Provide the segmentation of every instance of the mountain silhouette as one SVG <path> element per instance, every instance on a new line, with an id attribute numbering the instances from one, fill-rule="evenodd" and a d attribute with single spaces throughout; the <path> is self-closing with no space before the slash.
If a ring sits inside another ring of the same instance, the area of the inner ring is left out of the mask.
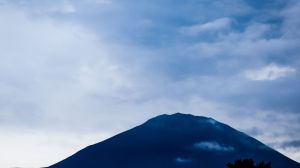
<path id="1" fill-rule="evenodd" d="M 96 144 L 86 147 L 73 155 L 49 167 L 50 168 L 222 168 L 226 168 L 226 164 L 242 158 L 250 158 L 258 162 L 263 161 L 272 163 L 272 168 L 300 168 L 300 164 L 283 155 L 253 138 L 211 118 L 201 117 L 185 114 L 177 113 L 172 115 L 161 115 L 151 119 L 141 125 Z"/>

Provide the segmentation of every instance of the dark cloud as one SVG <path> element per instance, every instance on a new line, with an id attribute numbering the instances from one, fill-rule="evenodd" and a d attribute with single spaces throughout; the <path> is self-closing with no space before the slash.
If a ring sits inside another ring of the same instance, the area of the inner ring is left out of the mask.
<path id="1" fill-rule="evenodd" d="M 295 141 L 290 141 L 282 143 L 281 146 L 281 147 L 286 148 L 300 148 L 300 140 L 293 140 Z"/>

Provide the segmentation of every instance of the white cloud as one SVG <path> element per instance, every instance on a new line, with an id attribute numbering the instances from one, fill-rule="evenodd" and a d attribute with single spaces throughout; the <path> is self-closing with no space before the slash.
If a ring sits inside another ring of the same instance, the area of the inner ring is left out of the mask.
<path id="1" fill-rule="evenodd" d="M 210 22 L 198 24 L 187 27 L 183 27 L 181 30 L 182 32 L 187 34 L 194 35 L 205 32 L 212 32 L 216 31 L 225 30 L 231 27 L 232 21 L 230 18 L 220 18 L 215 20 L 214 20 Z"/>
<path id="2" fill-rule="evenodd" d="M 230 152 L 234 151 L 234 148 L 232 146 L 228 146 L 222 145 L 214 141 L 205 141 L 201 142 L 198 142 L 193 145 L 194 148 L 203 150 L 216 151 L 226 152 Z"/>
<path id="3" fill-rule="evenodd" d="M 296 72 L 296 69 L 291 67 L 285 66 L 279 66 L 275 64 L 271 64 L 257 70 L 246 70 L 244 73 L 244 75 L 247 79 L 252 80 L 262 81 L 265 80 L 275 80 L 289 75 L 292 73 Z"/>
<path id="4" fill-rule="evenodd" d="M 178 157 L 175 159 L 176 162 L 181 163 L 188 163 L 192 162 L 192 160 L 188 158 Z"/>
<path id="5" fill-rule="evenodd" d="M 1 55 L 0 70 L 1 84 L 0 93 L 8 93 L 4 104 L 1 108 L 7 107 L 6 111 L 10 113 L 16 113 L 13 107 L 17 107 L 21 108 L 24 102 L 37 111 L 43 116 L 56 111 L 55 115 L 69 111 L 79 111 L 74 109 L 70 110 L 70 104 L 79 101 L 83 104 L 84 100 L 88 101 L 91 95 L 107 95 L 118 97 L 131 88 L 131 81 L 133 81 L 129 74 L 129 70 L 118 62 L 114 60 L 114 54 L 106 47 L 105 42 L 96 39 L 91 32 L 77 25 L 67 24 L 61 24 L 49 19 L 41 20 L 32 20 L 25 14 L 19 11 L 2 9 L 0 13 L 0 22 L 1 26 L 0 33 L 1 38 L 0 43 Z M 60 103 L 60 108 L 56 105 Z"/>
<path id="6" fill-rule="evenodd" d="M 1 140 L 0 146 L 1 150 L 0 149 L 1 162 L 0 166 L 4 168 L 15 167 L 35 167 L 33 168 L 49 166 L 59 161 L 64 159 L 85 147 L 88 145 L 93 144 L 112 136 L 110 133 L 98 132 L 97 134 L 96 132 L 88 134 L 84 133 L 80 135 L 76 134 L 69 133 L 49 132 L 45 133 L 41 131 L 25 130 L 14 130 L 8 129 L 4 130 L 2 128 L 0 136 Z"/>
<path id="7" fill-rule="evenodd" d="M 189 51 L 194 58 L 199 57 L 201 58 L 206 57 L 214 57 L 221 62 L 225 62 L 229 59 L 240 62 L 238 64 L 244 63 L 246 64 L 251 62 L 242 61 L 242 59 L 248 59 L 249 61 L 258 60 L 263 60 L 270 57 L 279 55 L 280 54 L 284 55 L 288 51 L 293 51 L 299 49 L 299 43 L 294 40 L 286 38 L 265 38 L 266 34 L 271 32 L 271 26 L 269 25 L 257 23 L 250 23 L 246 28 L 246 29 L 240 32 L 238 31 L 233 31 L 225 35 L 219 37 L 219 39 L 215 42 L 209 42 L 201 41 L 192 45 L 189 49 Z M 221 59 L 225 57 L 228 57 L 228 59 Z"/>
<path id="8" fill-rule="evenodd" d="M 39 19 L 33 19 L 21 10 L 10 9 L 0 6 L 0 52 L 0 129 L 10 130 L 10 136 L 5 137 L 4 132 L 1 130 L 0 154 L 1 160 L 0 167 L 20 166 L 25 167 L 42 167 L 56 162 L 70 155 L 81 148 L 92 143 L 91 138 L 97 141 L 101 140 L 101 134 L 97 131 L 91 131 L 90 127 L 99 128 L 101 124 L 109 121 L 114 127 L 101 126 L 101 132 L 105 127 L 111 136 L 112 129 L 121 130 L 122 125 L 115 120 L 117 114 L 110 114 L 111 110 L 120 102 L 121 96 L 126 96 L 130 89 L 132 79 L 129 74 L 129 70 L 115 60 L 115 56 L 106 46 L 107 41 L 98 40 L 92 32 L 78 25 L 58 22 L 49 18 Z M 17 130 L 26 128 L 38 128 L 39 134 L 31 132 L 24 136 Z M 88 140 L 83 138 L 82 142 L 70 140 L 81 134 L 83 128 Z M 41 141 L 45 141 L 52 138 L 53 142 L 40 144 Z M 71 145 L 67 148 L 58 144 L 60 142 Z M 68 132 L 73 135 L 59 135 Z M 111 104 L 110 111 L 105 107 Z M 50 134 L 51 130 L 56 130 L 56 133 Z M 16 127 L 19 129 L 11 130 L 11 127 Z M 26 153 L 23 151 L 32 151 Z"/>

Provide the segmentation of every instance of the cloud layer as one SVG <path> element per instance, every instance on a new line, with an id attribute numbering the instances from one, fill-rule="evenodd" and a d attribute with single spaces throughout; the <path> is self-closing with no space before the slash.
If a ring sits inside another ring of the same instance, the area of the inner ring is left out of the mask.
<path id="1" fill-rule="evenodd" d="M 275 80 L 279 78 L 281 78 L 287 76 L 296 71 L 294 68 L 288 67 L 280 67 L 276 65 L 272 64 L 257 70 L 249 70 L 245 71 L 245 77 L 250 80 L 256 80 L 260 81 L 267 80 Z"/>
<path id="2" fill-rule="evenodd" d="M 229 124 L 250 134 L 300 162 L 299 147 L 294 146 L 292 151 L 281 144 L 299 140 L 300 118 L 300 90 L 299 86 L 300 48 L 299 19 L 300 3 L 296 0 L 282 1 L 239 0 L 230 2 L 224 0 L 184 1 L 139 1 L 91 0 L 83 1 L 71 0 L 45 1 L 25 0 L 0 0 L 0 129 L 17 135 L 27 130 L 31 136 L 37 139 L 32 131 L 46 132 L 58 139 L 63 139 L 73 145 L 72 153 L 78 149 L 78 142 L 69 141 L 63 134 L 96 137 L 100 132 L 108 136 L 127 129 L 140 123 L 146 119 L 161 113 L 171 113 L 179 111 L 208 116 Z M 33 165 L 30 159 L 21 158 L 19 163 L 12 163 L 8 157 L 1 167 L 18 166 L 44 166 L 59 160 L 48 155 L 48 162 L 42 161 Z M 1 143 L 5 146 L 16 144 L 27 145 L 34 142 L 24 141 L 13 142 L 8 140 Z M 59 148 L 51 153 L 61 153 L 65 156 L 72 154 Z M 90 144 L 90 140 L 83 140 L 80 147 Z M 60 146 L 54 139 L 53 145 Z M 241 126 L 240 122 L 249 124 Z M 32 154 L 33 157 L 40 154 Z"/>
<path id="3" fill-rule="evenodd" d="M 222 145 L 218 143 L 213 141 L 214 142 L 208 141 L 202 141 L 204 142 L 199 142 L 194 144 L 194 148 L 197 149 L 202 150 L 206 150 L 216 152 L 214 151 L 221 152 L 230 152 L 234 151 L 234 147 Z"/>

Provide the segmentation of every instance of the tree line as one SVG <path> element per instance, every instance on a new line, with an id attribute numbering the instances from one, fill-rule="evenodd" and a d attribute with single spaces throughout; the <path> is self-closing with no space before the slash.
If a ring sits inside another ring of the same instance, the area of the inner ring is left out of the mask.
<path id="1" fill-rule="evenodd" d="M 227 168 L 271 168 L 271 162 L 266 163 L 264 162 L 260 162 L 256 164 L 255 163 L 252 159 L 242 159 L 234 161 L 234 163 L 229 163 L 227 164 Z"/>

